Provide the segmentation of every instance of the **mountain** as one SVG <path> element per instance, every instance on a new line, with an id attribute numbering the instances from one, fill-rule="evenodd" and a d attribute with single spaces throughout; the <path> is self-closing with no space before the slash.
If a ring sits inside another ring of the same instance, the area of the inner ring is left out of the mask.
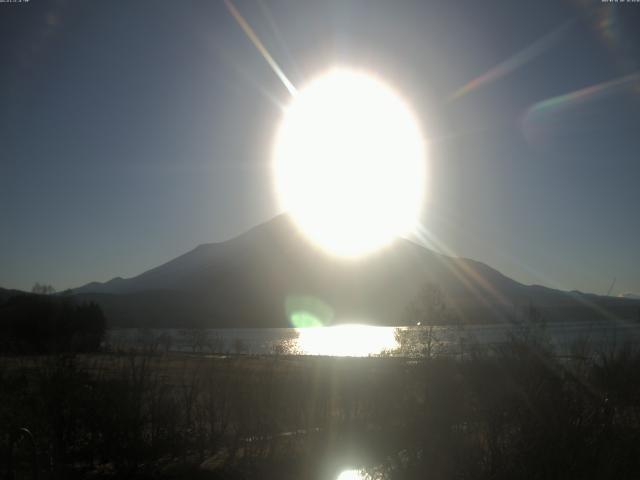
<path id="1" fill-rule="evenodd" d="M 73 290 L 80 297 L 96 301 L 102 306 L 110 323 L 115 326 L 136 326 L 179 327 L 196 326 L 219 327 L 291 327 L 286 311 L 286 302 L 320 302 L 334 310 L 333 323 L 364 323 L 380 325 L 400 325 L 409 321 L 405 314 L 407 306 L 427 283 L 438 284 L 445 294 L 450 311 L 464 322 L 486 322 L 509 321 L 524 308 L 534 305 L 551 321 L 562 319 L 636 318 L 640 302 L 617 298 L 554 290 L 541 286 L 520 284 L 483 263 L 468 259 L 445 256 L 401 238 L 387 248 L 360 260 L 343 260 L 325 254 L 304 239 L 287 216 L 281 215 L 226 242 L 200 245 L 190 252 L 130 279 L 116 278 L 104 283 L 93 282 Z"/>
<path id="2" fill-rule="evenodd" d="M 623 293 L 618 296 L 621 298 L 625 298 L 629 299 L 640 300 L 640 295 L 632 293 Z"/>
<path id="3" fill-rule="evenodd" d="M 11 289 L 7 289 L 0 287 L 0 305 L 2 304 L 11 297 L 21 294 L 26 293 L 24 292 L 19 290 Z"/>

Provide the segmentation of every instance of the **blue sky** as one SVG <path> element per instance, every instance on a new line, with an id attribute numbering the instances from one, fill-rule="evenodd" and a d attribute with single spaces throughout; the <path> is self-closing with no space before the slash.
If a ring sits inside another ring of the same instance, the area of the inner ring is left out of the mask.
<path id="1" fill-rule="evenodd" d="M 429 198 L 422 221 L 424 228 L 456 254 L 480 260 L 521 282 L 604 293 L 616 276 L 615 294 L 640 291 L 640 135 L 640 90 L 637 80 L 607 87 L 602 83 L 635 74 L 640 67 L 640 4 L 603 4 L 599 1 L 475 2 L 289 1 L 249 0 L 235 3 L 294 84 L 298 85 L 336 64 L 373 70 L 404 95 L 417 113 L 431 142 Z M 21 4 L 0 4 L 0 286 L 28 289 L 38 280 L 62 289 L 117 276 L 133 276 L 204 243 L 228 239 L 278 213 L 269 170 L 271 140 L 289 94 L 226 10 L 223 1 L 73 2 L 31 0 Z M 503 73 L 451 100 L 454 92 L 507 60 Z M 575 95 L 540 103 L 578 90 Z M 601 90 L 578 91 L 600 84 Z"/>

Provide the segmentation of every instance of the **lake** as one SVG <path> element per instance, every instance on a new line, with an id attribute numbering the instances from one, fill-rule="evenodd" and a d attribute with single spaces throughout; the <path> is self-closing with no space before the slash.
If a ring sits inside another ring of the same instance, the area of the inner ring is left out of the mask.
<path id="1" fill-rule="evenodd" d="M 535 339 L 551 343 L 559 354 L 569 354 L 587 346 L 598 351 L 614 348 L 626 344 L 640 344 L 640 324 L 628 322 L 603 322 L 564 322 L 550 324 L 542 327 L 527 325 L 494 324 L 463 326 L 436 326 L 384 327 L 360 325 L 341 325 L 315 328 L 227 329 L 148 329 L 128 328 L 108 330 L 104 344 L 109 349 L 124 349 L 137 348 L 164 351 L 221 354 L 229 353 L 314 355 L 363 357 L 384 355 L 415 356 L 437 354 L 456 355 L 473 349 L 494 347 L 503 344 L 513 337 Z"/>

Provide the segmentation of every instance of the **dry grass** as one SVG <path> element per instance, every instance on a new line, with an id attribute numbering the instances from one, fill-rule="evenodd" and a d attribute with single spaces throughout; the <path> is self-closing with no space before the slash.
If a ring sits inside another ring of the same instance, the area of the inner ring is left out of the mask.
<path id="1" fill-rule="evenodd" d="M 640 355 L 629 348 L 603 355 L 582 355 L 580 360 L 557 360 L 546 347 L 516 339 L 492 355 L 471 355 L 463 359 L 437 358 L 410 361 L 396 358 L 355 359 L 279 356 L 156 354 L 99 354 L 68 357 L 2 357 L 0 372 L 0 448 L 7 452 L 10 433 L 19 427 L 28 427 L 36 438 L 41 477 L 48 478 L 114 477 L 141 478 L 334 478 L 341 468 L 365 466 L 372 477 L 393 479 L 434 478 L 636 478 L 640 470 Z M 28 458 L 27 447 L 14 449 L 14 456 Z"/>

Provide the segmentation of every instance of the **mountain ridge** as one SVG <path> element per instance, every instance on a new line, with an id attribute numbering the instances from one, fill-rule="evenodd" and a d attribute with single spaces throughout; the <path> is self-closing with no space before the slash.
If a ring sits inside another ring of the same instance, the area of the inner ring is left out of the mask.
<path id="1" fill-rule="evenodd" d="M 96 301 L 102 305 L 111 324 L 122 326 L 291 327 L 285 305 L 290 298 L 313 297 L 333 309 L 335 323 L 368 323 L 378 325 L 400 325 L 413 322 L 405 316 L 406 308 L 427 283 L 439 285 L 444 293 L 450 310 L 461 322 L 478 323 L 514 321 L 520 310 L 535 304 L 550 321 L 565 319 L 635 319 L 640 302 L 624 299 L 561 291 L 542 286 L 519 283 L 486 264 L 470 259 L 446 256 L 405 239 L 398 239 L 385 249 L 358 260 L 346 260 L 333 257 L 311 245 L 285 215 L 280 215 L 225 242 L 201 244 L 186 253 L 128 279 L 117 277 L 104 283 L 92 282 L 73 290 L 77 296 Z"/>

